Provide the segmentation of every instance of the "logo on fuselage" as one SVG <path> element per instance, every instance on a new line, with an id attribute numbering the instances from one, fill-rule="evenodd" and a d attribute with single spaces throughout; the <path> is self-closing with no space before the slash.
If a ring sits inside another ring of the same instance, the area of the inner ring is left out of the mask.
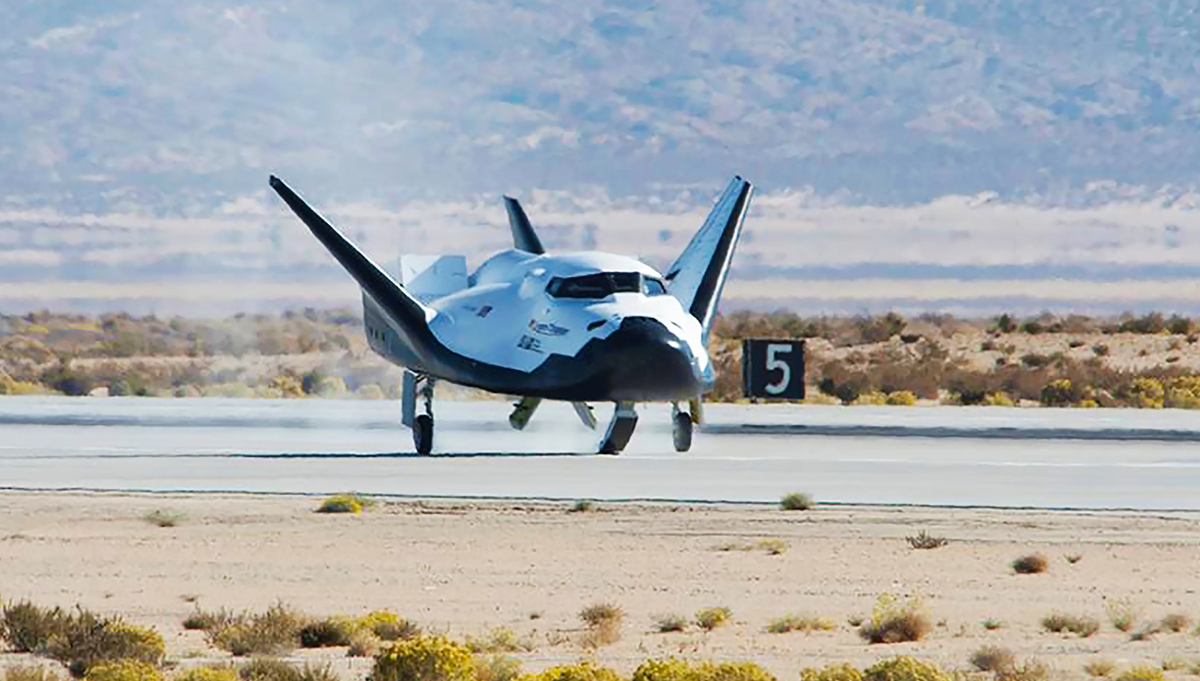
<path id="1" fill-rule="evenodd" d="M 536 320 L 530 320 L 529 325 L 530 330 L 541 335 L 557 337 L 565 335 L 569 333 L 569 329 L 557 325 L 551 322 L 538 323 Z"/>

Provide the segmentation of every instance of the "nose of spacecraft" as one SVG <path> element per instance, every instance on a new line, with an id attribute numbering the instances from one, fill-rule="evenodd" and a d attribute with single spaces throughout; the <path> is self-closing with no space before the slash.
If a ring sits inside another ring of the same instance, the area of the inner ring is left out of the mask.
<path id="1" fill-rule="evenodd" d="M 698 363 L 687 344 L 658 320 L 647 317 L 629 317 L 606 339 L 604 349 L 611 376 L 611 388 L 615 399 L 630 400 L 670 400 L 695 398 L 702 388 Z"/>

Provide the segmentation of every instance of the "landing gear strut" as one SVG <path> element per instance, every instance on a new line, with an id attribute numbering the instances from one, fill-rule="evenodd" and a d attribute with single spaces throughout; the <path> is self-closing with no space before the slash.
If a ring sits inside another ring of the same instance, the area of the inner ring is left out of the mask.
<path id="1" fill-rule="evenodd" d="M 617 402 L 612 420 L 609 425 L 605 435 L 599 446 L 599 454 L 618 454 L 625 448 L 635 429 L 638 419 L 633 402 Z"/>
<path id="2" fill-rule="evenodd" d="M 434 381 L 432 377 L 406 371 L 403 376 L 402 391 L 402 422 L 412 429 L 415 449 L 419 455 L 428 455 L 432 452 L 434 431 L 433 407 Z M 422 402 L 423 413 L 416 415 L 418 399 Z"/>

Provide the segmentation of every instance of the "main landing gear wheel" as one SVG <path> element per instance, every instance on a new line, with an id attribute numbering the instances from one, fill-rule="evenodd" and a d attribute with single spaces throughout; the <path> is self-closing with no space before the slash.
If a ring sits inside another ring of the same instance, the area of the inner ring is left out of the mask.
<path id="1" fill-rule="evenodd" d="M 427 455 L 431 453 L 433 445 L 434 425 L 432 416 L 425 414 L 420 414 L 416 418 L 412 429 L 415 449 L 419 455 Z"/>
<path id="2" fill-rule="evenodd" d="M 689 451 L 692 443 L 693 425 L 693 420 L 689 413 L 681 411 L 677 411 L 673 416 L 673 439 L 674 447 L 677 452 L 685 452 Z"/>

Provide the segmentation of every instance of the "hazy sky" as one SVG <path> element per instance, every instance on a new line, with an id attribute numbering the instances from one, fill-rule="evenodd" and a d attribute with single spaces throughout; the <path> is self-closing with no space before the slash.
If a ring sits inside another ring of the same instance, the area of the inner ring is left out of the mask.
<path id="1" fill-rule="evenodd" d="M 171 4 L 120 0 L 98 4 L 13 2 L 0 7 L 0 312 L 33 306 L 223 311 L 294 304 L 355 305 L 354 288 L 265 186 L 267 174 L 278 173 L 385 262 L 402 252 L 464 252 L 474 261 L 507 244 L 501 193 L 519 195 L 550 246 L 628 251 L 660 266 L 681 249 L 730 175 L 744 173 L 760 187 L 727 294 L 729 304 L 821 311 L 1055 309 L 1107 311 L 1153 307 L 1200 311 L 1200 83 L 1195 55 L 1200 12 L 1180 2 L 829 0 L 748 3 L 689 0 L 547 3 L 526 0 L 346 3 L 288 0 L 243 5 L 215 0 Z"/>

